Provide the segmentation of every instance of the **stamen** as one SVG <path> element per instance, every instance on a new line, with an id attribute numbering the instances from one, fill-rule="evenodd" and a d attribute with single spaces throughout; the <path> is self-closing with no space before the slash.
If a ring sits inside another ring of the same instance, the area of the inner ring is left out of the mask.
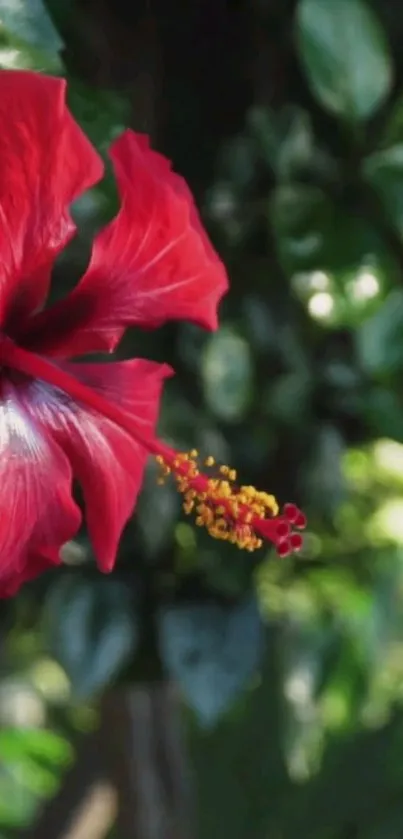
<path id="1" fill-rule="evenodd" d="M 176 482 L 178 491 L 183 495 L 183 509 L 186 515 L 196 513 L 195 522 L 197 526 L 204 526 L 213 538 L 228 541 L 242 549 L 252 552 L 262 547 L 264 539 L 273 543 L 279 556 L 284 557 L 301 549 L 303 542 L 301 534 L 293 532 L 293 527 L 301 531 L 306 525 L 306 518 L 295 504 L 286 504 L 281 515 L 275 497 L 252 486 L 235 485 L 236 471 L 226 465 L 221 465 L 211 474 L 205 474 L 199 471 L 197 450 L 193 450 L 189 453 L 175 454 L 173 459 L 159 455 L 156 459 L 162 470 L 158 483 L 164 482 L 167 475 L 172 474 Z M 211 468 L 215 466 L 215 460 L 211 455 L 204 459 L 204 467 Z"/>

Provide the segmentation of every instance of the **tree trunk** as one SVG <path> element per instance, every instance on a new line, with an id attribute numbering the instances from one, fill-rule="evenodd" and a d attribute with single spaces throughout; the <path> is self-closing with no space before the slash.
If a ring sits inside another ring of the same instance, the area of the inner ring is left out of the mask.
<path id="1" fill-rule="evenodd" d="M 168 683 L 136 686 L 108 693 L 101 702 L 101 720 L 98 732 L 82 739 L 77 752 L 77 758 L 56 797 L 46 804 L 32 828 L 23 833 L 25 839 L 105 839 L 115 819 L 118 839 L 192 839 L 191 777 L 181 734 L 180 705 L 175 691 Z"/>

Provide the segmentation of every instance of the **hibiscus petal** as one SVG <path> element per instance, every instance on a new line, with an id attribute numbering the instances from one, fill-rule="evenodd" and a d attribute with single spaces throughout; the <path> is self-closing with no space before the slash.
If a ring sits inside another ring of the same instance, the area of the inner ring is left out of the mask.
<path id="1" fill-rule="evenodd" d="M 72 401 L 70 397 L 41 381 L 30 383 L 27 393 L 27 405 L 33 417 L 47 430 L 66 453 L 72 465 L 73 471 L 83 488 L 88 528 L 99 566 L 107 573 L 113 567 L 122 530 L 133 511 L 142 482 L 147 452 L 124 431 L 102 416 Z M 149 436 L 153 434 L 158 414 L 159 402 L 163 380 L 172 373 L 168 366 L 141 360 L 133 360 L 108 364 L 64 364 L 63 368 L 129 413 L 141 430 Z"/>
<path id="2" fill-rule="evenodd" d="M 24 584 L 34 579 L 52 568 L 57 560 L 50 561 L 46 555 L 42 554 L 38 554 L 30 551 L 23 565 L 19 568 L 14 569 L 11 576 L 7 576 L 1 580 L 0 591 L 0 598 L 6 598 L 13 597 Z M 57 564 L 60 564 L 60 557 L 58 557 Z"/>
<path id="3" fill-rule="evenodd" d="M 148 328 L 155 327 L 170 319 L 187 319 L 209 329 L 217 328 L 217 307 L 228 286 L 226 270 L 205 233 L 190 192 L 184 180 L 171 170 L 169 161 L 150 149 L 146 137 L 127 131 L 112 145 L 111 153 L 122 203 L 118 216 L 96 237 L 88 270 L 69 298 L 36 318 L 24 340 L 26 346 L 64 357 L 100 350 L 113 350 L 127 326 L 132 325 Z"/>
<path id="4" fill-rule="evenodd" d="M 47 567 L 59 563 L 59 552 L 62 545 L 76 533 L 81 519 L 80 512 L 71 495 L 72 472 L 67 457 L 60 448 L 27 412 L 24 406 L 24 388 L 2 379 L 0 410 L 0 596 L 8 596 L 14 593 L 24 581 L 35 576 Z"/>
<path id="5" fill-rule="evenodd" d="M 102 177 L 103 163 L 67 109 L 65 103 L 65 81 L 28 71 L 1 71 L 0 73 L 0 154 L 1 162 L 0 193 L 0 323 L 9 334 L 17 335 L 25 318 L 43 304 L 48 290 L 50 270 L 56 256 L 74 234 L 75 226 L 68 212 L 68 205 L 86 189 Z"/>

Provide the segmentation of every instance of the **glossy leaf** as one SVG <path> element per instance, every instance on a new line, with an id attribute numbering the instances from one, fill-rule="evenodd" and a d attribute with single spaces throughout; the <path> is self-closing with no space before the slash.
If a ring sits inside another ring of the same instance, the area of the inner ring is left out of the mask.
<path id="1" fill-rule="evenodd" d="M 159 614 L 159 641 L 162 658 L 170 676 L 178 682 L 188 702 L 204 725 L 210 726 L 228 709 L 256 672 L 262 654 L 263 628 L 255 601 L 248 599 L 230 607 L 208 604 L 179 605 L 167 608 Z"/>
<path id="2" fill-rule="evenodd" d="M 51 590 L 45 608 L 45 633 L 50 652 L 63 667 L 71 682 L 73 694 L 77 697 L 87 698 L 100 691 L 108 682 L 114 678 L 136 648 L 137 640 L 137 621 L 129 590 L 118 581 L 98 579 L 89 581 L 72 574 L 60 579 Z"/>
<path id="3" fill-rule="evenodd" d="M 357 347 L 362 367 L 372 374 L 379 375 L 399 371 L 403 362 L 403 293 L 399 290 L 395 290 L 386 299 L 373 316 L 365 321 L 357 333 Z"/>
<path id="4" fill-rule="evenodd" d="M 382 200 L 386 214 L 396 229 L 403 235 L 403 144 L 401 143 L 375 153 L 363 160 L 363 176 L 371 185 Z"/>
<path id="5" fill-rule="evenodd" d="M 63 42 L 51 18 L 43 0 L 0 0 L 0 18 L 1 24 L 8 36 L 13 37 L 22 48 L 33 50 L 37 55 L 47 58 L 47 69 L 60 69 L 61 64 L 59 54 L 63 47 Z"/>
<path id="6" fill-rule="evenodd" d="M 202 360 L 202 372 L 205 395 L 208 403 L 216 415 L 227 421 L 236 420 L 244 415 L 250 402 L 252 379 L 252 366 L 250 349 L 246 341 L 231 328 L 224 328 L 210 338 L 205 350 Z"/>
<path id="7" fill-rule="evenodd" d="M 392 66 L 385 35 L 375 15 L 366 0 L 300 0 L 297 11 L 297 34 L 301 59 L 312 90 L 323 106 L 340 117 L 352 122 L 363 120 L 371 116 L 387 97 L 392 83 Z"/>
<path id="8" fill-rule="evenodd" d="M 358 268 L 368 253 L 378 252 L 379 246 L 379 237 L 373 231 L 371 225 L 363 221 L 357 213 L 331 199 L 321 187 L 307 183 L 292 182 L 279 184 L 270 197 L 268 212 L 274 231 L 278 253 L 285 270 L 289 273 L 318 270 L 325 271 L 344 271 Z M 343 247 L 339 247 L 342 239 Z"/>
<path id="9" fill-rule="evenodd" d="M 304 483 L 307 492 L 311 498 L 311 502 L 315 510 L 320 510 L 326 514 L 331 511 L 337 510 L 345 494 L 345 484 L 341 470 L 342 457 L 345 447 L 344 439 L 335 425 L 329 424 L 317 429 L 315 447 L 311 456 L 309 473 Z"/>
<path id="10" fill-rule="evenodd" d="M 72 756 L 70 747 L 67 741 L 62 737 L 51 730 L 33 729 L 4 728 L 0 733 L 0 754 L 2 760 L 12 761 L 24 759 L 24 756 L 53 763 L 57 765 L 66 763 Z"/>

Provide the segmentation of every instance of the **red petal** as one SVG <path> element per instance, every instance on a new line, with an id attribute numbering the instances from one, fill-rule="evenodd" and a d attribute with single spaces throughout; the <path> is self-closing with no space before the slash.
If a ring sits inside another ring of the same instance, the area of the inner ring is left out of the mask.
<path id="1" fill-rule="evenodd" d="M 50 270 L 56 256 L 76 231 L 68 211 L 68 205 L 87 188 L 101 178 L 103 171 L 102 162 L 81 130 L 72 118 L 65 105 L 65 81 L 28 71 L 0 71 L 0 156 L 1 162 L 0 193 L 0 324 L 10 333 L 17 334 L 24 318 L 43 304 L 48 290 Z"/>
<path id="2" fill-rule="evenodd" d="M 146 137 L 127 131 L 114 143 L 111 152 L 122 202 L 120 213 L 96 238 L 89 268 L 78 286 L 67 300 L 37 318 L 25 340 L 25 345 L 60 356 L 77 355 L 90 351 L 114 349 L 127 326 L 155 327 L 170 319 L 187 319 L 210 329 L 217 328 L 217 306 L 228 286 L 226 271 L 205 233 L 188 187 L 182 178 L 170 170 L 170 162 L 150 149 Z"/>
<path id="3" fill-rule="evenodd" d="M 33 577 L 52 564 L 59 562 L 60 547 L 75 534 L 80 524 L 80 513 L 71 496 L 72 471 L 66 456 L 56 443 L 32 419 L 25 409 L 20 389 L 3 380 L 1 385 L 0 426 L 0 596 L 8 596 L 14 593 L 24 581 Z"/>
<path id="4" fill-rule="evenodd" d="M 50 570 L 54 565 L 60 563 L 60 558 L 50 560 L 46 555 L 29 552 L 26 561 L 20 569 L 15 569 L 11 577 L 6 577 L 1 581 L 0 590 L 0 598 L 8 598 L 14 596 L 24 584 L 34 579 L 43 573 Z"/>
<path id="5" fill-rule="evenodd" d="M 90 411 L 45 383 L 38 381 L 29 385 L 27 393 L 29 408 L 35 418 L 44 426 L 66 453 L 72 465 L 74 473 L 83 487 L 86 506 L 86 520 L 100 569 L 110 571 L 114 564 L 119 540 L 123 529 L 133 510 L 142 482 L 147 452 L 124 431 L 101 415 Z M 141 360 L 135 360 L 108 364 L 65 364 L 65 369 L 128 412 L 138 424 L 140 430 L 148 435 L 153 433 L 158 414 L 159 402 L 163 381 L 171 372 L 167 366 Z"/>

